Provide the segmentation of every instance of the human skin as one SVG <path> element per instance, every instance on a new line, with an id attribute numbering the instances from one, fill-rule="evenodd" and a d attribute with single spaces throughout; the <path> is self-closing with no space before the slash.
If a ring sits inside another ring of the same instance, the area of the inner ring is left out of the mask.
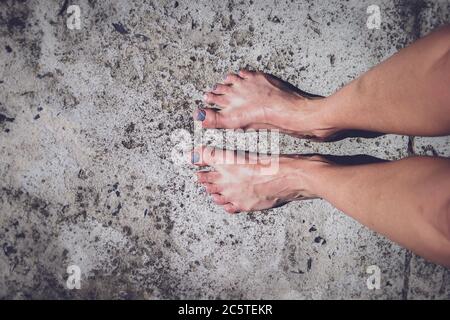
<path id="1" fill-rule="evenodd" d="M 312 97 L 289 84 L 262 73 L 243 70 L 237 75 L 229 74 L 223 84 L 217 84 L 212 91 L 205 95 L 205 101 L 216 106 L 219 110 L 208 109 L 198 110 L 194 116 L 206 128 L 279 129 L 283 132 L 300 137 L 310 137 L 320 140 L 327 140 L 345 130 L 366 130 L 387 133 L 429 136 L 450 134 L 450 25 L 434 32 L 393 56 L 327 98 Z M 295 200 L 322 198 L 363 224 L 428 259 L 450 267 L 450 160 L 436 157 L 413 157 L 393 162 L 347 166 L 339 165 L 321 157 L 281 156 L 276 160 L 279 164 L 278 170 L 270 175 L 260 173 L 264 165 L 257 160 L 252 163 L 224 162 L 220 152 L 215 149 L 201 147 L 196 149 L 192 155 L 192 162 L 199 166 L 209 166 L 213 168 L 213 172 L 198 172 L 198 178 L 216 203 L 231 213 L 260 210 L 278 206 Z M 234 153 L 226 159 L 238 159 L 243 156 Z M 247 153 L 246 159 L 258 157 Z"/>

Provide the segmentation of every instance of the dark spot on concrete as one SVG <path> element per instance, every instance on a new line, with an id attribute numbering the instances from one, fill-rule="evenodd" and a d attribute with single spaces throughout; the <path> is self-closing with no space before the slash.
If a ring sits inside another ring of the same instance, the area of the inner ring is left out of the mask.
<path id="1" fill-rule="evenodd" d="M 276 23 L 281 23 L 280 17 L 279 19 L 277 16 L 274 16 L 270 19 L 269 19 L 271 22 Z"/>
<path id="2" fill-rule="evenodd" d="M 135 129 L 135 125 L 132 121 L 131 123 L 129 123 L 125 129 L 125 132 L 128 134 L 132 133 Z"/>
<path id="3" fill-rule="evenodd" d="M 51 77 L 55 76 L 52 74 L 54 73 L 48 72 L 43 74 L 39 74 L 38 73 L 37 78 L 42 79 L 47 77 Z"/>
<path id="4" fill-rule="evenodd" d="M 15 235 L 16 240 L 17 239 L 24 239 L 26 237 L 24 233 L 22 232 Z"/>
<path id="5" fill-rule="evenodd" d="M 82 217 L 85 221 L 87 217 L 87 213 L 86 210 L 82 210 L 82 211 L 75 215 L 75 218 Z"/>
<path id="6" fill-rule="evenodd" d="M 312 226 L 309 230 L 309 232 L 313 232 L 317 231 L 316 227 L 314 226 Z"/>
<path id="7" fill-rule="evenodd" d="M 433 156 L 437 156 L 439 155 L 438 153 L 432 145 L 428 145 L 426 146 L 422 146 L 422 150 L 427 153 L 431 153 Z"/>
<path id="8" fill-rule="evenodd" d="M 10 256 L 9 255 L 17 253 L 16 249 L 7 243 L 4 243 L 3 246 L 3 251 L 6 256 Z"/>
<path id="9" fill-rule="evenodd" d="M 108 193 L 110 193 L 117 190 L 119 185 L 119 182 L 117 182 L 112 185 L 112 189 L 108 190 Z"/>
<path id="10" fill-rule="evenodd" d="M 85 171 L 86 170 L 80 169 L 78 174 L 78 178 L 82 180 L 84 180 L 88 179 L 88 176 Z"/>
<path id="11" fill-rule="evenodd" d="M 6 45 L 5 48 L 7 52 L 7 53 L 11 53 L 13 51 L 11 47 L 8 45 Z"/>
<path id="12" fill-rule="evenodd" d="M 144 144 L 142 143 L 138 143 L 134 140 L 130 138 L 130 139 L 122 141 L 121 144 L 127 149 L 132 149 L 144 146 Z"/>
<path id="13" fill-rule="evenodd" d="M 311 26 L 312 30 L 318 35 L 319 35 L 320 37 L 321 33 L 320 29 L 317 28 L 313 26 Z"/>
<path id="14" fill-rule="evenodd" d="M 130 32 L 122 25 L 123 24 L 119 22 L 117 23 L 112 23 L 113 26 L 115 30 L 116 31 L 123 35 L 127 34 Z"/>
<path id="15" fill-rule="evenodd" d="M 67 10 L 69 2 L 69 0 L 64 0 L 64 1 L 58 13 L 58 16 L 61 16 L 65 14 Z"/>
<path id="16" fill-rule="evenodd" d="M 312 258 L 308 258 L 307 263 L 307 271 L 310 271 L 312 266 Z"/>
<path id="17" fill-rule="evenodd" d="M 113 216 L 115 216 L 119 214 L 122 208 L 122 204 L 120 202 L 117 207 L 112 213 Z"/>
<path id="18" fill-rule="evenodd" d="M 16 119 L 14 118 L 12 118 L 7 116 L 3 114 L 0 114 L 0 123 L 7 122 L 12 122 Z"/>
<path id="19" fill-rule="evenodd" d="M 26 25 L 22 18 L 18 17 L 14 17 L 10 19 L 7 24 L 9 30 L 11 31 L 11 30 L 16 28 L 20 29 L 24 29 L 26 26 Z"/>
<path id="20" fill-rule="evenodd" d="M 408 139 L 407 151 L 409 156 L 411 156 L 415 155 L 415 137 L 413 136 L 409 136 Z"/>
<path id="21" fill-rule="evenodd" d="M 41 117 L 40 116 L 38 113 L 35 117 L 34 115 L 34 118 L 32 119 L 37 120 Z"/>
<path id="22" fill-rule="evenodd" d="M 307 19 L 312 22 L 315 23 L 319 23 L 317 21 L 313 19 L 309 13 L 307 15 Z"/>
<path id="23" fill-rule="evenodd" d="M 293 273 L 302 275 L 303 273 L 304 275 L 304 271 L 299 269 L 296 271 L 290 271 Z"/>
<path id="24" fill-rule="evenodd" d="M 147 41 L 151 39 L 147 36 L 142 34 L 136 33 L 138 34 L 134 34 L 135 37 L 142 40 L 143 41 Z"/>
<path id="25" fill-rule="evenodd" d="M 322 245 L 326 244 L 326 240 L 319 236 L 317 236 L 316 238 L 315 236 L 314 242 L 317 243 L 321 244 Z"/>
<path id="26" fill-rule="evenodd" d="M 330 65 L 333 66 L 334 66 L 335 62 L 335 56 L 336 55 L 332 54 L 329 56 L 330 60 Z"/>
<path id="27" fill-rule="evenodd" d="M 210 43 L 209 45 L 208 43 L 207 49 L 206 49 L 209 54 L 214 55 L 215 55 L 216 51 L 218 50 L 219 46 L 217 43 Z"/>
<path id="28" fill-rule="evenodd" d="M 126 236 L 130 236 L 132 233 L 132 231 L 130 227 L 128 226 L 124 226 L 123 228 L 123 232 L 124 232 Z"/>
<path id="29" fill-rule="evenodd" d="M 83 193 L 79 192 L 77 192 L 75 196 L 75 201 L 78 202 L 82 202 L 84 198 Z"/>

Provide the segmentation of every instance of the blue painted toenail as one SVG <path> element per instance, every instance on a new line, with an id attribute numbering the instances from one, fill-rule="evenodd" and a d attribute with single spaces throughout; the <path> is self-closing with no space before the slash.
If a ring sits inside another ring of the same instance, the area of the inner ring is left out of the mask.
<path id="1" fill-rule="evenodd" d="M 201 109 L 199 111 L 198 109 L 197 116 L 197 120 L 200 121 L 204 121 L 206 117 L 206 113 L 205 110 Z"/>
<path id="2" fill-rule="evenodd" d="M 193 152 L 192 155 L 191 160 L 194 165 L 196 163 L 199 162 L 200 158 L 200 156 L 198 152 Z"/>

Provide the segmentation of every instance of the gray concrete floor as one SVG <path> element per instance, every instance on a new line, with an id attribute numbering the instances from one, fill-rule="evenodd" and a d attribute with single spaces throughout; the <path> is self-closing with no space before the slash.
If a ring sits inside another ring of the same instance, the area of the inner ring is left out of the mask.
<path id="1" fill-rule="evenodd" d="M 191 114 L 200 103 L 203 91 L 222 78 L 227 71 L 247 66 L 275 74 L 310 92 L 327 95 L 435 27 L 450 20 L 450 1 L 336 1 L 183 1 L 72 1 L 81 7 L 81 30 L 68 30 L 62 1 L 0 1 L 0 246 L 0 298 L 171 298 L 382 299 L 450 299 L 450 271 L 427 262 L 357 223 L 325 202 L 318 200 L 290 204 L 285 207 L 257 214 L 230 216 L 212 204 L 194 181 L 192 168 L 175 166 L 171 160 L 172 132 L 181 129 L 195 132 Z M 321 144 L 285 137 L 281 141 L 281 152 L 296 153 L 367 154 L 387 159 L 397 159 L 413 154 L 435 154 L 450 156 L 450 138 L 418 138 L 386 135 L 375 139 L 348 139 L 334 144 Z M 366 8 L 373 3 L 381 7 L 382 21 L 381 30 L 368 30 Z M 66 267 L 77 264 L 82 271 L 81 290 L 68 290 Z M 382 271 L 380 290 L 368 290 L 366 267 L 376 264 Z M 112 27 L 120 22 L 124 29 Z"/>

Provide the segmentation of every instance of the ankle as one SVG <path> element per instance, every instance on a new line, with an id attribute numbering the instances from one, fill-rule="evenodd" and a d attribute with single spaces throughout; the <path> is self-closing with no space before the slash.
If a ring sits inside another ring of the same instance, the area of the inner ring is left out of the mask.
<path id="1" fill-rule="evenodd" d="M 317 99 L 308 99 L 306 102 L 306 108 L 312 114 L 309 120 L 311 128 L 311 132 L 314 137 L 319 140 L 326 140 L 337 133 L 342 130 L 337 123 L 333 108 L 331 106 L 329 98 L 321 98 Z"/>
<path id="2" fill-rule="evenodd" d="M 320 156 L 310 156 L 306 157 L 300 156 L 291 162 L 290 167 L 292 175 L 291 184 L 292 182 L 291 189 L 307 198 L 321 198 L 321 189 L 320 182 L 325 173 L 337 165 Z"/>

